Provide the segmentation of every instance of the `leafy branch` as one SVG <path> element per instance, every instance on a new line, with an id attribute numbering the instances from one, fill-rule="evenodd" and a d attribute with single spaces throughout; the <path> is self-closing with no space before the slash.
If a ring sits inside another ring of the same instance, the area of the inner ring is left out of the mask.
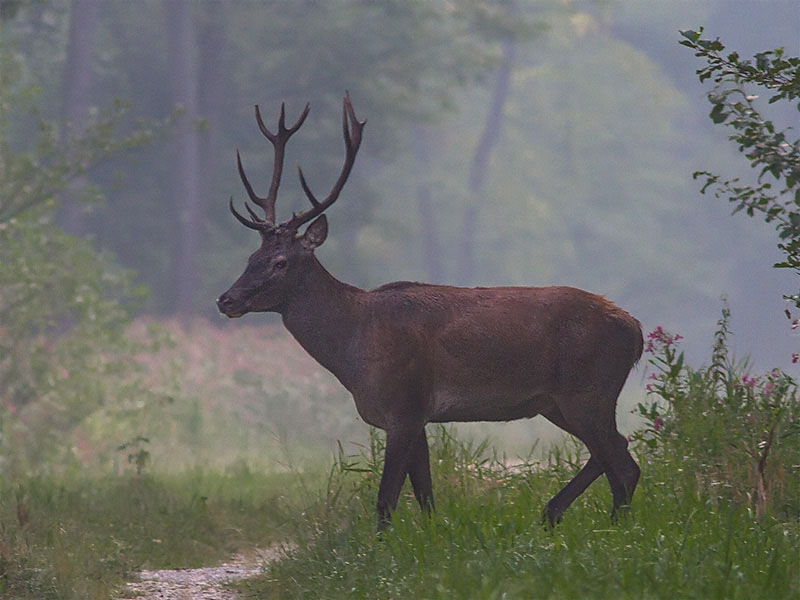
<path id="1" fill-rule="evenodd" d="M 680 31 L 681 36 L 685 38 L 680 44 L 695 50 L 695 56 L 706 59 L 708 66 L 697 70 L 700 81 L 703 82 L 713 77 L 713 81 L 717 84 L 733 81 L 756 84 L 771 90 L 777 90 L 777 93 L 770 98 L 769 102 L 773 103 L 781 99 L 793 100 L 800 97 L 800 57 L 786 57 L 783 47 L 754 54 L 754 60 L 740 59 L 739 54 L 735 51 L 723 56 L 725 47 L 718 38 L 714 40 L 701 39 L 704 30 L 701 26 L 698 32 L 690 30 Z"/>
<path id="2" fill-rule="evenodd" d="M 105 163 L 126 153 L 143 147 L 151 143 L 156 137 L 170 131 L 174 121 L 180 114 L 176 112 L 161 120 L 138 119 L 133 130 L 126 133 L 120 133 L 120 126 L 129 111 L 128 104 L 117 99 L 110 108 L 95 113 L 91 122 L 81 131 L 67 127 L 62 138 L 58 136 L 56 124 L 40 121 L 39 137 L 35 141 L 35 151 L 24 153 L 12 152 L 4 136 L 0 135 L 0 153 L 4 158 L 0 164 L 0 224 L 8 222 L 34 208 L 51 202 L 72 182 Z M 0 134 L 8 117 L 5 108 L 0 104 Z"/>
<path id="3" fill-rule="evenodd" d="M 790 140 L 791 128 L 779 130 L 773 122 L 764 118 L 754 105 L 759 96 L 747 92 L 745 87 L 755 85 L 770 90 L 769 104 L 782 100 L 792 102 L 800 99 L 800 57 L 786 57 L 783 48 L 757 53 L 752 59 L 741 59 L 737 52 L 724 53 L 725 47 L 720 40 L 703 39 L 701 27 L 699 31 L 680 31 L 683 38 L 679 43 L 694 50 L 696 56 L 705 60 L 707 65 L 695 71 L 702 83 L 711 79 L 716 86 L 706 95 L 712 106 L 709 116 L 714 123 L 726 125 L 733 130 L 729 137 L 750 162 L 750 166 L 759 171 L 755 186 L 743 183 L 739 178 L 725 179 L 716 174 L 703 170 L 694 173 L 692 177 L 706 179 L 700 192 L 705 193 L 711 188 L 716 198 L 724 197 L 735 205 L 734 214 L 743 210 L 748 216 L 762 215 L 765 221 L 775 225 L 780 241 L 778 246 L 786 258 L 773 266 L 779 268 L 791 268 L 800 276 L 800 139 Z M 800 292 L 787 297 L 800 309 Z"/>

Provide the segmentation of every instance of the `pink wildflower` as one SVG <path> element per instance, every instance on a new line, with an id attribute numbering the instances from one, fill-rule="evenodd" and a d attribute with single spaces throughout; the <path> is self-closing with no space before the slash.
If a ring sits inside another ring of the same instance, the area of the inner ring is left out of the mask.
<path id="1" fill-rule="evenodd" d="M 647 341 L 646 352 L 653 353 L 663 348 L 668 347 L 676 343 L 684 337 L 679 334 L 675 334 L 673 335 L 665 331 L 662 326 L 659 326 L 647 335 Z"/>

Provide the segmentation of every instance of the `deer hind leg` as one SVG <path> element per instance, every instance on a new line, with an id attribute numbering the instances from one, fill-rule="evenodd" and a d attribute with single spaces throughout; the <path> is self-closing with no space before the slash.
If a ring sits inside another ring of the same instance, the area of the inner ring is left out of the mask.
<path id="1" fill-rule="evenodd" d="M 613 499 L 612 519 L 615 519 L 619 509 L 630 504 L 640 476 L 640 468 L 628 450 L 628 440 L 617 431 L 614 410 L 610 410 L 604 415 L 600 415 L 593 419 L 588 419 L 582 422 L 578 436 L 586 445 L 592 456 L 597 458 L 601 465 L 610 485 Z M 615 407 L 615 402 L 609 405 Z"/>
<path id="2" fill-rule="evenodd" d="M 640 470 L 634 459 L 627 450 L 628 442 L 617 430 L 613 408 L 605 415 L 587 414 L 585 407 L 589 406 L 602 407 L 602 402 L 591 403 L 583 398 L 573 400 L 560 408 L 554 419 L 552 414 L 545 415 L 548 419 L 578 438 L 586 445 L 590 453 L 590 459 L 583 468 L 551 502 L 555 502 L 553 513 L 559 517 L 558 508 L 562 512 L 576 498 L 601 474 L 605 473 L 611 487 L 613 502 L 612 519 L 621 507 L 629 505 L 639 478 Z M 615 407 L 615 401 L 606 405 Z"/>
<path id="3" fill-rule="evenodd" d="M 612 491 L 613 500 L 612 519 L 616 519 L 619 509 L 630 505 L 632 498 L 640 476 L 640 468 L 627 449 L 629 441 L 615 430 L 609 444 L 612 449 L 611 466 L 606 472 Z"/>
<path id="4" fill-rule="evenodd" d="M 391 522 L 391 513 L 396 507 L 403 484 L 412 464 L 412 457 L 416 456 L 415 448 L 420 434 L 419 428 L 392 428 L 387 430 L 385 451 L 384 466 L 378 493 L 377 507 L 378 517 L 378 530 L 380 531 L 386 528 Z M 427 451 L 427 444 L 424 449 Z"/>
<path id="5" fill-rule="evenodd" d="M 588 486 L 596 480 L 603 472 L 603 468 L 597 460 L 591 456 L 576 476 L 568 482 L 566 486 L 549 501 L 542 518 L 543 523 L 548 523 L 551 527 L 561 521 L 563 514 L 576 498 L 582 494 Z"/>
<path id="6" fill-rule="evenodd" d="M 561 521 L 564 512 L 574 501 L 579 496 L 605 471 L 597 459 L 591 456 L 587 462 L 573 479 L 548 502 L 542 517 L 542 522 L 553 526 Z M 566 420 L 556 406 L 554 409 L 541 414 L 547 419 L 560 428 L 580 438 L 577 433 Z"/>
<path id="7" fill-rule="evenodd" d="M 411 459 L 408 471 L 415 497 L 423 510 L 428 513 L 435 508 L 432 487 L 430 468 L 429 450 L 425 430 L 423 430 L 412 447 Z"/>

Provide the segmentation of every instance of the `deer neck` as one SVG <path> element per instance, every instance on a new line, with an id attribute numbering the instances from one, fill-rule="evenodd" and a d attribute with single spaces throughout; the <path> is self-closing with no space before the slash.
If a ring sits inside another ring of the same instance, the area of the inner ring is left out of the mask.
<path id="1" fill-rule="evenodd" d="M 366 292 L 360 289 L 341 282 L 333 276 L 312 256 L 312 262 L 299 286 L 285 304 L 281 313 L 284 324 L 291 334 L 313 358 L 337 377 L 347 389 L 351 389 L 356 371 L 354 356 L 361 314 L 362 298 Z"/>

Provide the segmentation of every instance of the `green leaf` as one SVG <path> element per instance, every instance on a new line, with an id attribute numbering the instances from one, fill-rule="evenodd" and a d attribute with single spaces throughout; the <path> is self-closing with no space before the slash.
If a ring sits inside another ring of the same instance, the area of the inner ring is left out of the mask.
<path id="1" fill-rule="evenodd" d="M 715 103 L 711 111 L 710 112 L 709 116 L 715 124 L 723 123 L 727 118 L 729 113 L 725 112 L 725 105 L 721 103 Z"/>

